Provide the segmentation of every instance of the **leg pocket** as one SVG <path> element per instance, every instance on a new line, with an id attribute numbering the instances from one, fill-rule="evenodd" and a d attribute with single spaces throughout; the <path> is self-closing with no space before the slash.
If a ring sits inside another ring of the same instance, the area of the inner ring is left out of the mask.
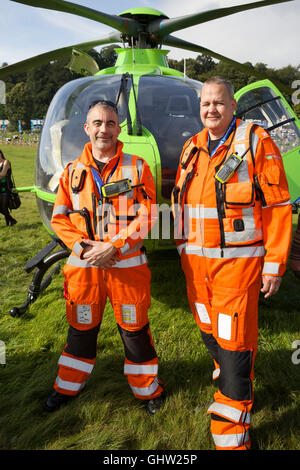
<path id="1" fill-rule="evenodd" d="M 150 288 L 150 271 L 146 265 L 136 269 L 132 268 L 131 269 L 113 270 L 107 281 L 107 286 L 109 290 L 109 296 L 114 310 L 116 321 L 122 328 L 132 331 L 139 330 L 148 323 L 148 312 L 151 303 Z"/>
<path id="2" fill-rule="evenodd" d="M 138 298 L 124 296 L 123 298 L 113 299 L 113 307 L 117 324 L 123 328 L 132 331 L 138 330 L 144 326 L 148 323 L 148 310 L 150 306 L 150 300 L 146 297 L 141 300 L 136 299 Z"/>
<path id="3" fill-rule="evenodd" d="M 247 309 L 248 294 L 247 290 L 241 289 L 219 287 L 213 289 L 212 310 L 212 322 L 213 334 L 219 343 L 223 348 L 232 350 L 239 349 L 244 349 L 246 346 L 247 340 L 245 332 L 245 320 Z"/>
<path id="4" fill-rule="evenodd" d="M 66 282 L 65 285 L 66 309 L 67 320 L 70 325 L 71 326 L 79 330 L 88 330 L 97 326 L 101 323 L 105 302 L 101 299 L 99 299 L 99 286 L 93 285 L 85 285 L 82 283 Z"/>
<path id="5" fill-rule="evenodd" d="M 193 315 L 196 322 L 202 331 L 207 333 L 211 333 L 211 309 L 209 291 L 206 281 L 201 282 L 189 279 L 187 282 L 187 293 L 190 306 Z"/>

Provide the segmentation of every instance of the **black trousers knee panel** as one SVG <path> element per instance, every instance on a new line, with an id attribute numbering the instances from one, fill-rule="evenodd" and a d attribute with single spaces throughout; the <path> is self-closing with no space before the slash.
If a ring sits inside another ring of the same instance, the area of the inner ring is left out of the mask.
<path id="1" fill-rule="evenodd" d="M 252 382 L 250 378 L 252 363 L 252 351 L 233 351 L 222 348 L 218 343 L 213 335 L 201 331 L 203 341 L 213 358 L 220 365 L 219 388 L 222 393 L 233 400 L 241 401 L 246 400 L 251 400 L 252 396 Z"/>
<path id="2" fill-rule="evenodd" d="M 148 332 L 149 328 L 149 323 L 140 330 L 136 331 L 129 331 L 122 328 L 118 325 L 119 332 L 124 346 L 125 355 L 127 359 L 135 363 L 140 363 L 149 361 L 157 357 L 156 352 L 151 342 L 150 337 Z"/>
<path id="3" fill-rule="evenodd" d="M 66 347 L 64 349 L 65 352 L 74 356 L 79 357 L 90 359 L 94 359 L 96 355 L 97 347 L 97 337 L 99 332 L 100 326 L 100 325 L 92 329 L 88 330 L 78 330 L 71 326 L 69 327 Z"/>
<path id="4" fill-rule="evenodd" d="M 237 401 L 250 400 L 252 399 L 252 382 L 250 378 L 252 363 L 252 351 L 231 351 L 220 348 L 219 359 L 220 370 L 219 383 L 219 388 L 222 393 L 232 399 Z"/>

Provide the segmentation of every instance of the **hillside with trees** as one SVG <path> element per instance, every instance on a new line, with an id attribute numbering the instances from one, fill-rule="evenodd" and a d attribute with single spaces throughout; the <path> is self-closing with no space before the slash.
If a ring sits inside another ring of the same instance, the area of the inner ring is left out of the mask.
<path id="1" fill-rule="evenodd" d="M 68 70 L 66 66 L 70 60 L 56 60 L 48 64 L 25 73 L 21 73 L 9 77 L 5 80 L 6 90 L 6 105 L 0 105 L 0 119 L 8 119 L 10 123 L 10 130 L 17 130 L 18 120 L 22 121 L 24 129 L 30 129 L 30 119 L 44 119 L 50 103 L 57 90 L 66 83 L 82 76 Z M 235 91 L 257 80 L 255 72 L 263 73 L 272 80 L 278 81 L 290 87 L 292 83 L 298 80 L 300 85 L 300 66 L 296 67 L 288 65 L 280 69 L 269 68 L 264 63 L 258 63 L 253 66 L 250 62 L 245 64 L 253 67 L 253 75 L 242 72 L 222 61 L 217 62 L 209 56 L 200 53 L 195 59 L 191 58 L 179 61 L 172 59 L 168 60 L 169 66 L 182 72 L 186 71 L 186 76 L 194 80 L 204 81 L 212 75 L 220 75 L 225 77 L 233 83 Z M 115 45 L 101 48 L 100 52 L 93 50 L 88 53 L 95 59 L 100 69 L 114 65 L 117 55 L 114 49 Z M 291 96 L 285 95 L 286 99 L 293 107 L 296 112 L 300 117 L 300 104 L 292 103 Z"/>

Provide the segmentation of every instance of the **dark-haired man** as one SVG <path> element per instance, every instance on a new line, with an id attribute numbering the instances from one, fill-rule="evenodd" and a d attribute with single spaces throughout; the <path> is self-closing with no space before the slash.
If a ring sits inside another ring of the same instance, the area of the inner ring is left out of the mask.
<path id="1" fill-rule="evenodd" d="M 124 345 L 125 355 L 124 372 L 135 397 L 145 401 L 148 413 L 152 415 L 161 407 L 164 398 L 163 387 L 158 377 L 158 360 L 154 347 L 149 326 L 148 311 L 150 304 L 150 274 L 145 253 L 142 249 L 143 240 L 156 220 L 155 203 L 155 188 L 150 168 L 144 160 L 137 156 L 125 154 L 122 149 L 123 145 L 118 139 L 120 132 L 117 109 L 113 103 L 99 100 L 90 107 L 84 128 L 91 141 L 85 146 L 80 157 L 66 166 L 61 178 L 52 217 L 52 225 L 56 235 L 73 251 L 64 266 L 66 310 L 69 327 L 67 342 L 58 361 L 59 369 L 54 385 L 54 391 L 46 401 L 47 411 L 54 411 L 71 397 L 77 395 L 82 389 L 95 364 L 97 339 L 107 298 L 111 301 L 120 334 Z"/>

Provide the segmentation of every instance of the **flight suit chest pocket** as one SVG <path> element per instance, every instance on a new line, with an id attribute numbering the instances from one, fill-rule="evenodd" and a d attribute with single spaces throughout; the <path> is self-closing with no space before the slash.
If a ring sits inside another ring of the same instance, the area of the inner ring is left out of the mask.
<path id="1" fill-rule="evenodd" d="M 224 190 L 224 194 L 225 206 L 228 209 L 232 209 L 242 207 L 250 207 L 254 205 L 255 199 L 255 190 L 254 185 L 250 182 L 237 182 L 235 183 L 229 183 L 225 184 Z"/>

